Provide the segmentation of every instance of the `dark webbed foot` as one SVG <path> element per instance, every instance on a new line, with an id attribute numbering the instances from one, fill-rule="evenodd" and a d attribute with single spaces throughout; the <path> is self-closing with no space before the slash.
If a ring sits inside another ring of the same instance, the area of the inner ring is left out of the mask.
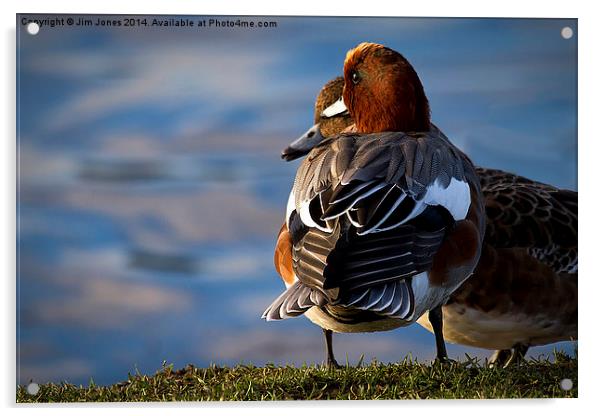
<path id="1" fill-rule="evenodd" d="M 442 358 L 436 357 L 433 363 L 434 364 L 438 364 L 446 367 L 451 366 L 457 362 L 458 361 L 449 358 L 449 357 Z"/>
<path id="2" fill-rule="evenodd" d="M 512 354 L 512 349 L 505 349 L 503 350 L 496 350 L 491 356 L 488 361 L 488 367 L 496 367 L 503 368 L 508 360 Z"/>
<path id="3" fill-rule="evenodd" d="M 504 368 L 508 367 L 512 365 L 519 365 L 524 361 L 526 353 L 530 346 L 523 344 L 517 344 L 513 347 L 511 355 L 505 364 Z"/>
<path id="4" fill-rule="evenodd" d="M 326 367 L 331 370 L 336 369 L 340 369 L 341 367 L 336 360 L 327 360 L 326 363 Z"/>
<path id="5" fill-rule="evenodd" d="M 499 350 L 495 351 L 493 355 L 489 358 L 489 367 L 495 367 L 506 368 L 512 365 L 519 365 L 523 360 L 530 346 L 523 344 L 515 344 L 512 349 Z"/>

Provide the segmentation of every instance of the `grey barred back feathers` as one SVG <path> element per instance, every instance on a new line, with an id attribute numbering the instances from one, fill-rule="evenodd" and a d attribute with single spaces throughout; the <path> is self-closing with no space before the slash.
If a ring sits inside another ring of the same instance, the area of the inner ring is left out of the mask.
<path id="1" fill-rule="evenodd" d="M 409 320 L 415 318 L 412 277 L 430 270 L 434 256 L 445 238 L 446 232 L 457 220 L 463 219 L 471 202 L 469 186 L 478 192 L 480 188 L 473 166 L 467 157 L 453 146 L 438 129 L 434 128 L 429 132 L 415 133 L 390 132 L 374 134 L 344 134 L 334 139 L 327 140 L 313 149 L 298 169 L 293 188 L 294 208 L 288 217 L 293 237 L 293 269 L 298 280 L 270 305 L 264 314 L 265 319 L 281 319 L 299 315 L 315 305 L 327 310 L 331 315 L 344 310 L 347 315 L 353 310 L 364 319 L 372 320 L 390 317 Z M 299 223 L 305 224 L 300 233 Z"/>

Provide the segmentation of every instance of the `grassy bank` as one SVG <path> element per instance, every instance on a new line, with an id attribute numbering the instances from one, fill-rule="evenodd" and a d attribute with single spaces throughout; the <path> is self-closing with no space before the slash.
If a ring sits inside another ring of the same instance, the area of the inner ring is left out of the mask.
<path id="1" fill-rule="evenodd" d="M 154 375 L 129 375 L 126 381 L 109 386 L 76 386 L 66 383 L 41 385 L 37 395 L 29 395 L 24 385 L 18 387 L 17 402 L 167 401 L 245 400 L 348 399 L 416 399 L 439 398 L 524 398 L 577 397 L 577 359 L 558 354 L 554 363 L 547 361 L 529 361 L 518 367 L 505 369 L 487 368 L 475 360 L 470 360 L 445 366 L 438 364 L 421 364 L 407 359 L 399 363 L 389 364 L 374 363 L 358 367 L 349 366 L 336 370 L 329 370 L 321 366 L 293 367 L 267 366 L 263 367 L 247 366 L 198 368 L 191 366 L 176 371 L 170 366 L 165 366 Z M 560 388 L 561 379 L 572 379 L 574 388 L 566 392 Z"/>

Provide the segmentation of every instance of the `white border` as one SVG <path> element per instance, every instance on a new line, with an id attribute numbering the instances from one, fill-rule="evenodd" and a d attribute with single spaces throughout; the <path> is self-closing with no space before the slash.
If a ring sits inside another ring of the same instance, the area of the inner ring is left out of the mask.
<path id="1" fill-rule="evenodd" d="M 522 0 L 508 0 L 497 3 L 467 0 L 404 2 L 373 0 L 352 6 L 349 1 L 331 0 L 310 0 L 289 4 L 284 2 L 236 1 L 214 3 L 195 1 L 166 2 L 161 0 L 131 1 L 116 0 L 92 1 L 34 0 L 7 5 L 3 2 L 0 16 L 3 26 L 2 59 L 2 90 L 7 94 L 2 101 L 1 123 L 9 129 L 1 148 L 3 172 L 2 179 L 4 202 L 1 206 L 0 225 L 2 232 L 1 262 L 5 267 L 2 279 L 4 283 L 1 354 L 3 360 L 1 382 L 1 403 L 14 409 L 15 373 L 15 111 L 15 13 L 90 13 L 183 14 L 385 16 L 510 17 L 553 17 L 578 18 L 579 64 L 579 165 L 581 269 L 579 358 L 581 365 L 579 373 L 579 400 L 487 401 L 371 402 L 290 403 L 268 404 L 244 403 L 227 405 L 211 404 L 144 405 L 146 413 L 163 414 L 167 407 L 177 407 L 179 412 L 197 412 L 223 413 L 238 410 L 253 414 L 304 413 L 311 409 L 321 410 L 342 409 L 351 414 L 365 413 L 368 407 L 390 412 L 394 406 L 397 411 L 418 410 L 421 414 L 435 412 L 446 415 L 463 414 L 469 409 L 494 415 L 526 407 L 532 412 L 544 411 L 550 414 L 576 413 L 593 404 L 597 396 L 600 376 L 600 320 L 597 308 L 602 279 L 594 262 L 599 254 L 595 251 L 600 245 L 599 197 L 600 159 L 599 144 L 602 139 L 598 125 L 601 94 L 599 76 L 602 72 L 600 61 L 600 17 L 592 2 L 559 1 L 529 2 Z M 81 405 L 44 406 L 43 412 L 54 414 L 74 411 L 79 413 Z M 132 413 L 131 405 L 113 405 L 110 412 Z M 88 405 L 86 411 L 104 415 L 106 406 Z M 29 412 L 39 407 L 19 406 Z"/>
<path id="2" fill-rule="evenodd" d="M 561 18 L 584 17 L 589 13 L 587 7 L 571 2 L 554 0 L 546 1 L 545 6 L 520 0 L 514 0 L 485 4 L 479 1 L 463 0 L 451 2 L 427 0 L 419 2 L 405 2 L 401 4 L 394 4 L 385 0 L 373 0 L 357 4 L 349 1 L 335 0 L 324 1 L 310 0 L 291 4 L 274 1 L 256 1 L 234 0 L 218 2 L 204 2 L 192 1 L 166 2 L 161 0 L 133 1 L 111 0 L 82 2 L 70 0 L 57 0 L 50 2 L 42 0 L 31 0 L 18 3 L 15 12 L 26 13 L 120 13 L 143 14 L 204 14 L 267 15 L 320 15 L 343 16 L 416 16 L 420 17 L 433 16 L 466 17 L 556 17 Z"/>

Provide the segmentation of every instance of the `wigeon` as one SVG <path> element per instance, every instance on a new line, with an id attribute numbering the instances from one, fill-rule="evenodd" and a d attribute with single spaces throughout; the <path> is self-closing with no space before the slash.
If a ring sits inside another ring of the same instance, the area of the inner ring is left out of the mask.
<path id="1" fill-rule="evenodd" d="M 476 168 L 480 178 L 487 216 L 487 228 L 480 261 L 472 276 L 452 295 L 443 310 L 445 339 L 453 343 L 498 350 L 491 358 L 491 362 L 503 366 L 520 361 L 530 346 L 544 345 L 554 342 L 577 339 L 578 285 L 577 192 L 558 188 L 498 170 Z M 421 317 L 418 322 L 427 329 L 434 331 L 427 318 Z"/>
<path id="2" fill-rule="evenodd" d="M 492 364 L 506 366 L 521 359 L 530 346 L 577 339 L 577 192 L 560 189 L 500 170 L 476 167 L 484 200 L 486 216 L 486 231 L 480 260 L 473 274 L 451 296 L 443 308 L 443 335 L 447 342 L 497 350 L 489 360 Z M 322 112 L 342 96 L 344 81 L 341 76 L 326 84 L 316 99 L 314 126 L 284 150 L 283 158 L 290 160 L 303 156 L 318 144 L 309 133 L 318 132 L 322 140 L 333 137 L 354 124 L 349 114 L 343 110 L 328 117 L 322 116 Z M 417 319 L 419 324 L 433 332 L 432 326 L 426 314 Z"/>
<path id="3" fill-rule="evenodd" d="M 282 158 L 288 161 L 294 160 L 307 154 L 312 149 L 319 144 L 326 138 L 334 137 L 353 125 L 353 120 L 348 111 L 345 110 L 334 113 L 329 117 L 323 117 L 322 112 L 342 98 L 344 83 L 343 77 L 337 77 L 326 83 L 317 95 L 314 108 L 314 125 L 309 129 L 298 139 L 290 144 L 282 153 Z"/>
<path id="4" fill-rule="evenodd" d="M 389 330 L 414 323 L 426 312 L 434 330 L 438 360 L 447 361 L 442 324 L 442 307 L 451 295 L 472 273 L 479 258 L 485 229 L 484 210 L 478 178 L 471 161 L 438 130 L 431 130 L 429 105 L 419 78 L 410 63 L 398 52 L 377 44 L 363 43 L 347 53 L 344 65 L 344 102 L 338 102 L 324 111 L 327 116 L 348 111 L 354 123 L 352 131 L 323 141 L 312 149 L 299 167 L 287 207 L 285 224 L 279 234 L 275 257 L 278 270 L 288 288 L 263 312 L 266 320 L 279 320 L 303 314 L 323 329 L 326 340 L 328 366 L 337 366 L 332 350 L 332 332 L 368 332 Z"/>

